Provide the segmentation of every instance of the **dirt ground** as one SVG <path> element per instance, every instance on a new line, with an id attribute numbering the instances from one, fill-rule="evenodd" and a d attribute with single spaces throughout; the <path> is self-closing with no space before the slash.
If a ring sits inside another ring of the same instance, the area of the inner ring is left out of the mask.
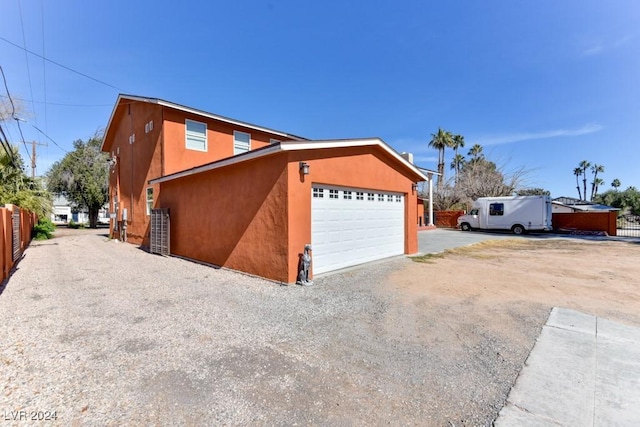
<path id="1" fill-rule="evenodd" d="M 0 290 L 0 412 L 57 410 L 57 425 L 369 425 L 489 426 L 498 414 L 553 306 L 567 307 L 640 327 L 640 244 L 615 241 L 527 239 L 486 242 L 438 256 L 422 257 L 423 263 L 399 258 L 319 278 L 312 287 L 285 286 L 226 270 L 219 270 L 180 259 L 150 255 L 134 246 L 109 241 L 101 230 L 59 230 L 52 241 L 32 243 L 14 274 Z"/>
<path id="2" fill-rule="evenodd" d="M 408 302 L 426 299 L 433 303 L 445 303 L 452 300 L 468 302 L 474 306 L 474 315 L 487 315 L 484 325 L 499 330 L 503 327 L 503 314 L 512 310 L 514 306 L 541 306 L 547 309 L 556 306 L 574 309 L 640 327 L 640 242 L 567 239 L 525 240 L 488 241 L 465 248 L 460 248 L 441 255 L 417 258 L 423 262 L 417 262 L 390 276 L 389 290 L 398 293 Z M 425 282 L 422 278 L 426 276 L 430 279 Z"/>

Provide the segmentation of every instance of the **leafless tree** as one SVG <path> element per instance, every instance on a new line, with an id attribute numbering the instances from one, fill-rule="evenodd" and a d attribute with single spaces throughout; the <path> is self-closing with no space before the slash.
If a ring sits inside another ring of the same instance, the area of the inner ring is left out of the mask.
<path id="1" fill-rule="evenodd" d="M 529 171 L 522 167 L 509 171 L 505 165 L 499 166 L 494 163 L 483 158 L 475 161 L 466 163 L 460 172 L 457 181 L 449 180 L 439 189 L 435 190 L 433 199 L 434 209 L 439 210 L 447 210 L 469 206 L 472 201 L 480 197 L 492 197 L 513 195 L 519 189 L 526 187 Z"/>

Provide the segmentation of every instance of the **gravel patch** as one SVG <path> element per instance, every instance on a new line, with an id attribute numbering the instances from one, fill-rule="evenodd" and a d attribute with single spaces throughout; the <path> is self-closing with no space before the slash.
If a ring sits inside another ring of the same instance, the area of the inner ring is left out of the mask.
<path id="1" fill-rule="evenodd" d="M 388 276 L 412 262 L 401 258 L 318 279 L 312 287 L 286 286 L 222 269 L 216 269 L 181 259 L 151 255 L 134 246 L 107 240 L 104 231 L 59 229 L 54 240 L 33 243 L 0 294 L 0 358 L 1 378 L 0 411 L 56 411 L 58 425 L 218 425 L 492 425 L 549 311 L 541 306 L 536 310 L 511 309 L 513 321 L 508 333 L 483 328 L 482 319 L 472 314 L 473 300 L 449 304 L 425 299 L 408 302 L 389 290 Z"/>

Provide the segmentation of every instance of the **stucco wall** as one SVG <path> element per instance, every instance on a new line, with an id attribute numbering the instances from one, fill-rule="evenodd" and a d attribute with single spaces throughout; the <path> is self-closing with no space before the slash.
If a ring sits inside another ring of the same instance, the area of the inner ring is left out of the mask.
<path id="1" fill-rule="evenodd" d="M 424 226 L 427 224 L 425 215 L 425 211 L 424 200 L 422 199 L 417 199 L 417 207 L 416 222 L 418 226 Z"/>
<path id="2" fill-rule="evenodd" d="M 12 219 L 13 205 L 7 205 L 0 209 L 0 282 L 4 281 L 8 276 L 11 269 L 15 264 L 13 260 L 13 250 L 12 229 L 13 223 Z M 20 247 L 22 252 L 27 248 L 31 241 L 33 227 L 37 220 L 36 215 L 21 208 L 20 213 Z"/>
<path id="3" fill-rule="evenodd" d="M 311 243 L 311 192 L 312 184 L 321 184 L 396 192 L 405 194 L 405 254 L 417 253 L 417 228 L 416 221 L 417 199 L 412 191 L 412 178 L 398 171 L 399 164 L 377 146 L 365 147 L 297 151 L 288 153 L 289 165 L 289 246 L 292 252 L 289 258 L 289 282 L 295 282 L 298 263 L 298 254 L 302 252 L 305 244 Z M 302 177 L 299 171 L 299 161 L 304 161 L 309 164 L 310 174 Z"/>
<path id="4" fill-rule="evenodd" d="M 171 253 L 178 255 L 288 283 L 296 282 L 299 254 L 303 251 L 304 245 L 311 242 L 311 188 L 314 183 L 405 193 L 405 254 L 417 253 L 417 227 L 415 219 L 417 199 L 412 192 L 412 177 L 398 171 L 399 165 L 378 147 L 354 148 L 283 152 L 161 183 L 159 207 L 170 208 L 171 226 Z M 299 160 L 310 164 L 310 175 L 302 177 L 299 171 Z"/>
<path id="5" fill-rule="evenodd" d="M 254 150 L 270 144 L 270 138 L 280 140 L 284 138 L 275 135 L 227 123 L 205 118 L 194 114 L 190 114 L 165 107 L 164 114 L 165 169 L 164 176 L 180 171 L 205 164 L 234 155 L 234 130 L 251 134 L 250 150 Z M 207 124 L 207 152 L 201 151 L 186 149 L 185 144 L 185 118 Z"/>
<path id="6" fill-rule="evenodd" d="M 117 158 L 116 166 L 110 169 L 110 204 L 109 211 L 114 213 L 114 200 L 118 199 L 117 221 L 122 220 L 123 209 L 127 208 L 127 238 L 130 243 L 148 245 L 149 223 L 149 218 L 146 213 L 146 191 L 150 179 L 161 176 L 162 170 L 162 108 L 154 104 L 140 103 L 134 102 L 121 107 L 115 114 L 110 133 L 114 137 L 109 141 L 105 141 L 105 149 L 109 150 L 110 156 Z M 145 133 L 145 124 L 153 120 L 153 131 Z M 135 140 L 131 145 L 128 138 L 135 133 Z M 158 185 L 154 189 L 154 194 L 158 193 Z M 113 223 L 110 230 L 113 234 Z"/>
<path id="7" fill-rule="evenodd" d="M 242 271 L 283 282 L 288 282 L 287 267 L 288 252 L 287 241 L 287 165 L 285 156 L 270 156 L 162 183 L 161 184 L 160 207 L 170 208 L 171 230 L 171 253 L 217 265 Z"/>
<path id="8" fill-rule="evenodd" d="M 238 130 L 249 133 L 251 137 L 251 149 L 256 149 L 270 144 L 271 139 L 284 139 L 272 133 L 253 130 L 241 126 L 237 126 L 151 103 L 131 101 L 125 99 L 115 111 L 104 147 L 117 162 L 110 175 L 110 213 L 115 211 L 113 202 L 116 195 L 119 202 L 117 216 L 119 222 L 122 218 L 123 209 L 127 208 L 127 239 L 131 243 L 149 246 L 149 217 L 146 212 L 146 192 L 149 180 L 225 158 L 233 155 L 233 131 Z M 207 123 L 207 152 L 187 150 L 185 144 L 185 119 Z M 160 187 L 154 186 L 154 207 L 157 207 Z M 153 130 L 145 133 L 145 125 L 153 120 Z M 135 141 L 130 145 L 129 138 L 135 134 Z M 115 236 L 114 230 L 112 224 L 111 233 Z"/>
<path id="9" fill-rule="evenodd" d="M 0 252 L 0 282 L 7 278 L 12 265 L 12 234 L 11 210 L 4 208 L 0 208 L 0 242 L 2 246 Z"/>

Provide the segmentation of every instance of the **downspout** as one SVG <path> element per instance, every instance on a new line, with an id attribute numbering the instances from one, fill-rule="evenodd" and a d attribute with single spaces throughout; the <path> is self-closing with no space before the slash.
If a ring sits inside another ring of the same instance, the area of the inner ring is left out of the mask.
<path id="1" fill-rule="evenodd" d="M 161 105 L 161 124 L 160 122 L 161 130 L 160 136 L 161 150 L 161 176 L 165 176 L 165 148 L 164 143 L 165 145 L 164 136 L 164 111 L 165 107 Z M 158 194 L 159 196 L 159 192 L 158 190 Z"/>
<path id="2" fill-rule="evenodd" d="M 433 175 L 432 173 L 428 173 L 429 189 L 429 222 L 428 226 L 432 226 L 434 225 L 433 220 Z"/>
<path id="3" fill-rule="evenodd" d="M 133 123 L 133 119 L 131 109 L 131 103 L 128 107 L 129 108 L 130 124 L 130 134 L 129 138 L 130 148 L 130 160 L 131 158 L 130 165 L 130 211 L 128 216 L 127 221 L 133 222 L 133 218 L 134 214 L 133 209 L 133 188 L 134 181 L 133 177 L 134 171 L 134 142 L 132 136 L 134 135 L 133 130 L 134 128 Z"/>

